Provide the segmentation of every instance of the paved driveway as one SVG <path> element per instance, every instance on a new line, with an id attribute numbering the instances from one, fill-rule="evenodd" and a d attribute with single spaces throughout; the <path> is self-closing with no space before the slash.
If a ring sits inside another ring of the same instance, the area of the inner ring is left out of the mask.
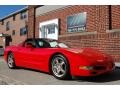
<path id="1" fill-rule="evenodd" d="M 51 84 L 56 85 L 60 85 L 58 84 L 63 85 L 97 85 L 95 84 L 100 85 L 102 84 L 103 85 L 111 84 L 109 85 L 118 84 L 116 85 L 120 84 L 120 69 L 118 68 L 116 68 L 114 72 L 110 74 L 100 76 L 92 78 L 88 78 L 76 77 L 75 79 L 75 77 L 71 80 L 59 80 L 55 79 L 52 75 L 46 74 L 38 71 L 26 69 L 22 69 L 22 68 L 12 70 L 8 68 L 7 64 L 4 62 L 3 58 L 0 57 L 0 82 L 1 80 L 0 84 L 25 84 L 29 85 L 27 84 L 31 85 L 33 84 L 42 85 L 40 84 L 45 85 Z"/>

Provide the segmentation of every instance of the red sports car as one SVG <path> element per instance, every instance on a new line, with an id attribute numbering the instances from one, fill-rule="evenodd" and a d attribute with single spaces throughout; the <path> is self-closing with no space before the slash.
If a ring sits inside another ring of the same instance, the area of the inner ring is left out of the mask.
<path id="1" fill-rule="evenodd" d="M 48 39 L 44 39 L 37 38 L 33 39 L 28 39 L 26 40 L 22 43 L 16 46 L 10 46 L 5 49 L 4 56 L 5 60 L 10 68 L 12 69 L 18 66 L 21 67 L 29 68 L 38 70 L 52 74 L 52 75 L 58 79 L 66 79 L 70 77 L 71 76 L 94 76 L 99 75 L 105 73 L 111 72 L 114 68 L 115 66 L 114 62 L 110 56 L 103 53 L 95 49 L 89 48 L 79 49 L 81 48 L 73 49 L 75 48 L 70 48 L 66 45 L 63 43 L 56 40 Z"/>

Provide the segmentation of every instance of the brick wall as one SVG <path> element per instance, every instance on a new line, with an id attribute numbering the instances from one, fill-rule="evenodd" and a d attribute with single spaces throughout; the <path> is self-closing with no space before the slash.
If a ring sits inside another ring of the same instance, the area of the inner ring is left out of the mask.
<path id="1" fill-rule="evenodd" d="M 109 7 L 106 5 L 91 5 L 87 6 L 81 5 L 74 5 L 76 6 L 71 6 L 58 10 L 49 12 L 45 14 L 41 15 L 37 17 L 36 16 L 35 36 L 38 37 L 39 37 L 39 23 L 45 21 L 57 18 L 61 19 L 60 20 L 60 31 L 59 40 L 60 40 L 68 44 L 72 47 L 79 47 L 83 48 L 86 47 L 90 47 L 98 49 L 109 54 L 113 57 L 115 61 L 120 61 L 120 19 L 119 21 L 120 17 L 119 9 L 120 11 L 120 6 L 112 6 L 112 30 L 108 30 L 109 28 Z M 78 13 L 80 13 L 81 12 L 87 12 L 87 19 L 86 32 L 76 33 L 68 33 L 67 30 L 66 20 L 67 16 Z M 114 29 L 118 29 L 119 30 L 114 30 Z M 32 26 L 31 27 L 32 29 Z"/>
<path id="2" fill-rule="evenodd" d="M 87 29 L 85 29 L 89 32 L 96 31 L 101 32 L 105 32 L 106 29 L 108 29 L 108 21 L 107 17 L 108 19 L 107 10 L 108 10 L 107 6 L 90 6 L 78 5 L 80 6 L 76 5 L 74 6 L 66 7 L 66 8 L 59 10 L 50 12 L 41 16 L 38 16 L 36 19 L 36 37 L 38 37 L 39 23 L 45 21 L 57 18 L 61 19 L 60 20 L 60 33 L 61 35 L 66 34 L 67 34 L 66 30 L 67 30 L 66 24 L 67 16 L 77 13 L 83 12 L 87 12 L 87 26 L 86 24 L 87 28 L 86 26 Z"/>
<path id="3" fill-rule="evenodd" d="M 37 5 L 29 5 L 28 8 L 28 18 L 29 16 L 28 21 L 28 31 L 29 29 L 28 34 L 28 38 L 32 38 L 36 36 L 34 36 L 35 28 L 35 21 L 36 23 L 35 16 L 35 9 L 39 6 Z"/>
<path id="4" fill-rule="evenodd" d="M 103 34 L 105 33 L 95 34 L 91 34 L 87 35 L 89 34 L 83 35 L 77 35 L 67 36 L 63 37 L 65 36 L 61 36 L 58 38 L 62 41 L 63 41 L 69 45 L 73 47 L 79 47 L 83 48 L 86 47 L 90 47 L 98 49 L 101 51 L 106 52 L 108 54 L 112 55 L 115 61 L 120 61 L 120 32 L 115 32 L 113 33 L 109 33 Z"/>
<path id="5" fill-rule="evenodd" d="M 35 11 L 34 6 L 30 5 L 28 8 L 28 28 L 29 32 L 28 30 L 28 36 L 29 38 L 33 38 L 34 28 L 34 9 Z"/>
<path id="6" fill-rule="evenodd" d="M 112 8 L 112 28 L 115 29 L 120 29 L 120 5 L 113 5 Z"/>
<path id="7" fill-rule="evenodd" d="M 4 42 L 4 38 L 2 37 L 0 37 L 0 46 L 3 46 L 3 48 L 5 43 Z"/>
<path id="8" fill-rule="evenodd" d="M 7 34 L 11 36 L 12 40 L 12 42 L 10 42 L 10 45 L 15 45 L 20 43 L 26 39 L 27 37 L 27 35 L 20 36 L 20 28 L 22 28 L 26 26 L 26 23 L 28 20 L 27 21 L 28 17 L 24 19 L 21 20 L 20 17 L 21 17 L 19 12 L 17 15 L 16 13 L 15 20 L 13 20 L 13 16 L 12 16 L 8 18 L 4 19 L 4 23 L 3 26 L 1 21 L 0 28 L 0 33 Z M 6 24 L 9 20 L 10 24 L 10 30 L 6 30 Z M 0 43 L 4 46 L 5 46 L 5 42 L 4 44 L 2 39 L 0 39 Z M 12 35 L 13 30 L 15 30 L 15 35 Z M 27 11 L 26 12 L 27 14 Z"/>

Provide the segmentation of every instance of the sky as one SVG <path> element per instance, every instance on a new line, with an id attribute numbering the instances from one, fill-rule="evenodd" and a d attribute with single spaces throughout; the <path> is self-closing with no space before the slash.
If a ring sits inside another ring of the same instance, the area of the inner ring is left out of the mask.
<path id="1" fill-rule="evenodd" d="M 0 18 L 4 18 L 2 17 L 9 15 L 11 13 L 16 11 L 25 7 L 27 5 L 0 5 Z"/>

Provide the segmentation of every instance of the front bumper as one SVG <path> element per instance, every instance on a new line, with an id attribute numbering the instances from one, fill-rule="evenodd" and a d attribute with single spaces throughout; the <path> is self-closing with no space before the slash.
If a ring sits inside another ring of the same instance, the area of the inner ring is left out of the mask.
<path id="1" fill-rule="evenodd" d="M 79 68 L 80 67 L 74 68 L 74 70 L 73 76 L 96 76 L 102 74 L 108 73 L 113 71 L 115 68 L 115 64 L 113 63 L 109 63 L 111 64 L 103 65 L 95 65 L 94 64 L 93 69 Z"/>

